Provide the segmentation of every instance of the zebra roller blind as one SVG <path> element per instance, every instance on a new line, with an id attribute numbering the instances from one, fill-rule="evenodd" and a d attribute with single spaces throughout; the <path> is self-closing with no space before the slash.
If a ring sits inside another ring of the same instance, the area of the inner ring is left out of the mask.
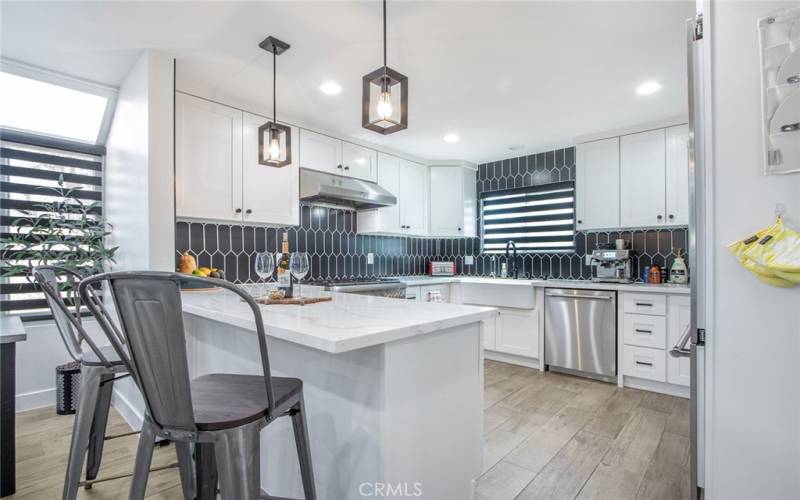
<path id="1" fill-rule="evenodd" d="M 42 215 L 48 217 L 60 215 L 46 210 L 45 205 L 59 199 L 55 190 L 61 178 L 66 188 L 79 188 L 74 195 L 87 205 L 98 204 L 90 210 L 91 216 L 102 216 L 102 199 L 103 163 L 102 148 L 78 145 L 73 150 L 65 149 L 60 140 L 32 139 L 25 134 L 24 140 L 11 140 L 10 137 L 23 138 L 23 136 L 5 132 L 0 138 L 0 211 L 0 234 L 4 239 L 18 234 L 29 238 L 30 222 L 34 216 Z M 48 317 L 49 311 L 43 295 L 25 275 L 7 276 L 10 266 L 36 264 L 23 256 L 15 246 L 4 244 L 1 252 L 0 277 L 0 312 L 26 313 L 26 319 L 38 319 Z M 63 249 L 54 244 L 47 252 L 56 260 Z"/>
<path id="2" fill-rule="evenodd" d="M 518 253 L 574 251 L 575 217 L 575 193 L 574 182 L 569 181 L 529 187 L 487 192 L 482 193 L 480 197 L 481 211 L 481 232 L 483 253 L 500 253 L 505 252 L 507 240 L 514 240 Z"/>

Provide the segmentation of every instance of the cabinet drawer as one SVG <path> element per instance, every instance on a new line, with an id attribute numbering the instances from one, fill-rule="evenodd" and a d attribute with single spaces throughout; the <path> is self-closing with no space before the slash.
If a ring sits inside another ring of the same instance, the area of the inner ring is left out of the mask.
<path id="1" fill-rule="evenodd" d="M 624 375 L 630 376 L 662 382 L 666 382 L 666 352 L 663 350 L 634 346 L 624 345 Z"/>
<path id="2" fill-rule="evenodd" d="M 624 344 L 629 345 L 662 349 L 666 349 L 666 320 L 664 316 L 659 316 L 639 314 L 624 314 L 623 323 Z"/>
<path id="3" fill-rule="evenodd" d="M 664 316 L 666 312 L 666 296 L 661 294 L 656 294 L 648 293 L 644 294 L 630 293 L 624 293 L 624 313 L 628 313 Z"/>

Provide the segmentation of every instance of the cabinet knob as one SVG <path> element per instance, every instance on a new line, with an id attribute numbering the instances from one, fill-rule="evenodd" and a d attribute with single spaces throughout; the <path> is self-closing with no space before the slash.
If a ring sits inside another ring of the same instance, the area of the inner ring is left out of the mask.
<path id="1" fill-rule="evenodd" d="M 251 209 L 248 209 L 244 212 L 247 214 L 251 214 L 252 212 L 252 210 Z"/>
<path id="2" fill-rule="evenodd" d="M 459 227 L 457 228 L 460 233 L 462 230 L 462 229 L 463 228 Z"/>
<path id="3" fill-rule="evenodd" d="M 237 208 L 235 211 L 235 213 L 239 214 L 242 213 L 242 209 L 241 208 Z"/>
<path id="4" fill-rule="evenodd" d="M 343 169 L 343 165 L 340 164 L 338 165 L 337 166 L 338 169 Z"/>
<path id="5" fill-rule="evenodd" d="M 348 166 L 344 166 L 344 170 L 348 170 L 351 168 Z"/>
<path id="6" fill-rule="evenodd" d="M 657 221 L 658 219 L 659 221 L 663 219 L 663 216 L 659 214 L 657 217 Z"/>
<path id="7" fill-rule="evenodd" d="M 578 220 L 577 222 L 578 224 L 582 224 L 584 222 L 582 220 Z"/>
<path id="8" fill-rule="evenodd" d="M 674 214 L 669 214 L 668 217 L 670 219 L 674 219 Z"/>

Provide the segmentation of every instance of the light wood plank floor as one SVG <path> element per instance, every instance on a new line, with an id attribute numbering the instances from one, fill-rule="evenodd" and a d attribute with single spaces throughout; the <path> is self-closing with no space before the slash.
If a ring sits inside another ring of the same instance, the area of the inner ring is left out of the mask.
<path id="1" fill-rule="evenodd" d="M 484 472 L 477 484 L 477 499 L 595 499 L 612 500 L 634 498 L 680 500 L 689 497 L 689 409 L 687 400 L 630 389 L 618 389 L 611 385 L 553 373 L 548 373 L 491 361 L 485 361 Z M 56 415 L 52 407 L 17 414 L 17 492 L 11 500 L 60 499 L 73 417 Z M 138 437 L 132 436 L 107 441 L 100 477 L 131 471 Z M 146 497 L 151 500 L 179 500 L 181 493 L 177 469 L 151 473 Z M 99 484 L 90 490 L 81 490 L 77 498 L 101 500 L 126 498 L 130 480 L 122 479 Z M 153 467 L 175 462 L 174 447 L 166 446 L 155 450 Z M 111 410 L 108 434 L 126 433 L 129 429 L 117 413 Z"/>

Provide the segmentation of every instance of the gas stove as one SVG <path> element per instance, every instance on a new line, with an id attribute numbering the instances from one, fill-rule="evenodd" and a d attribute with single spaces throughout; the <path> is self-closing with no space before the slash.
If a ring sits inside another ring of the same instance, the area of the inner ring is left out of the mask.
<path id="1" fill-rule="evenodd" d="M 405 294 L 406 284 L 397 279 L 389 278 L 355 278 L 351 279 L 333 280 L 324 281 L 319 284 L 327 291 L 342 293 L 352 293 L 366 295 L 399 298 L 404 298 Z"/>

